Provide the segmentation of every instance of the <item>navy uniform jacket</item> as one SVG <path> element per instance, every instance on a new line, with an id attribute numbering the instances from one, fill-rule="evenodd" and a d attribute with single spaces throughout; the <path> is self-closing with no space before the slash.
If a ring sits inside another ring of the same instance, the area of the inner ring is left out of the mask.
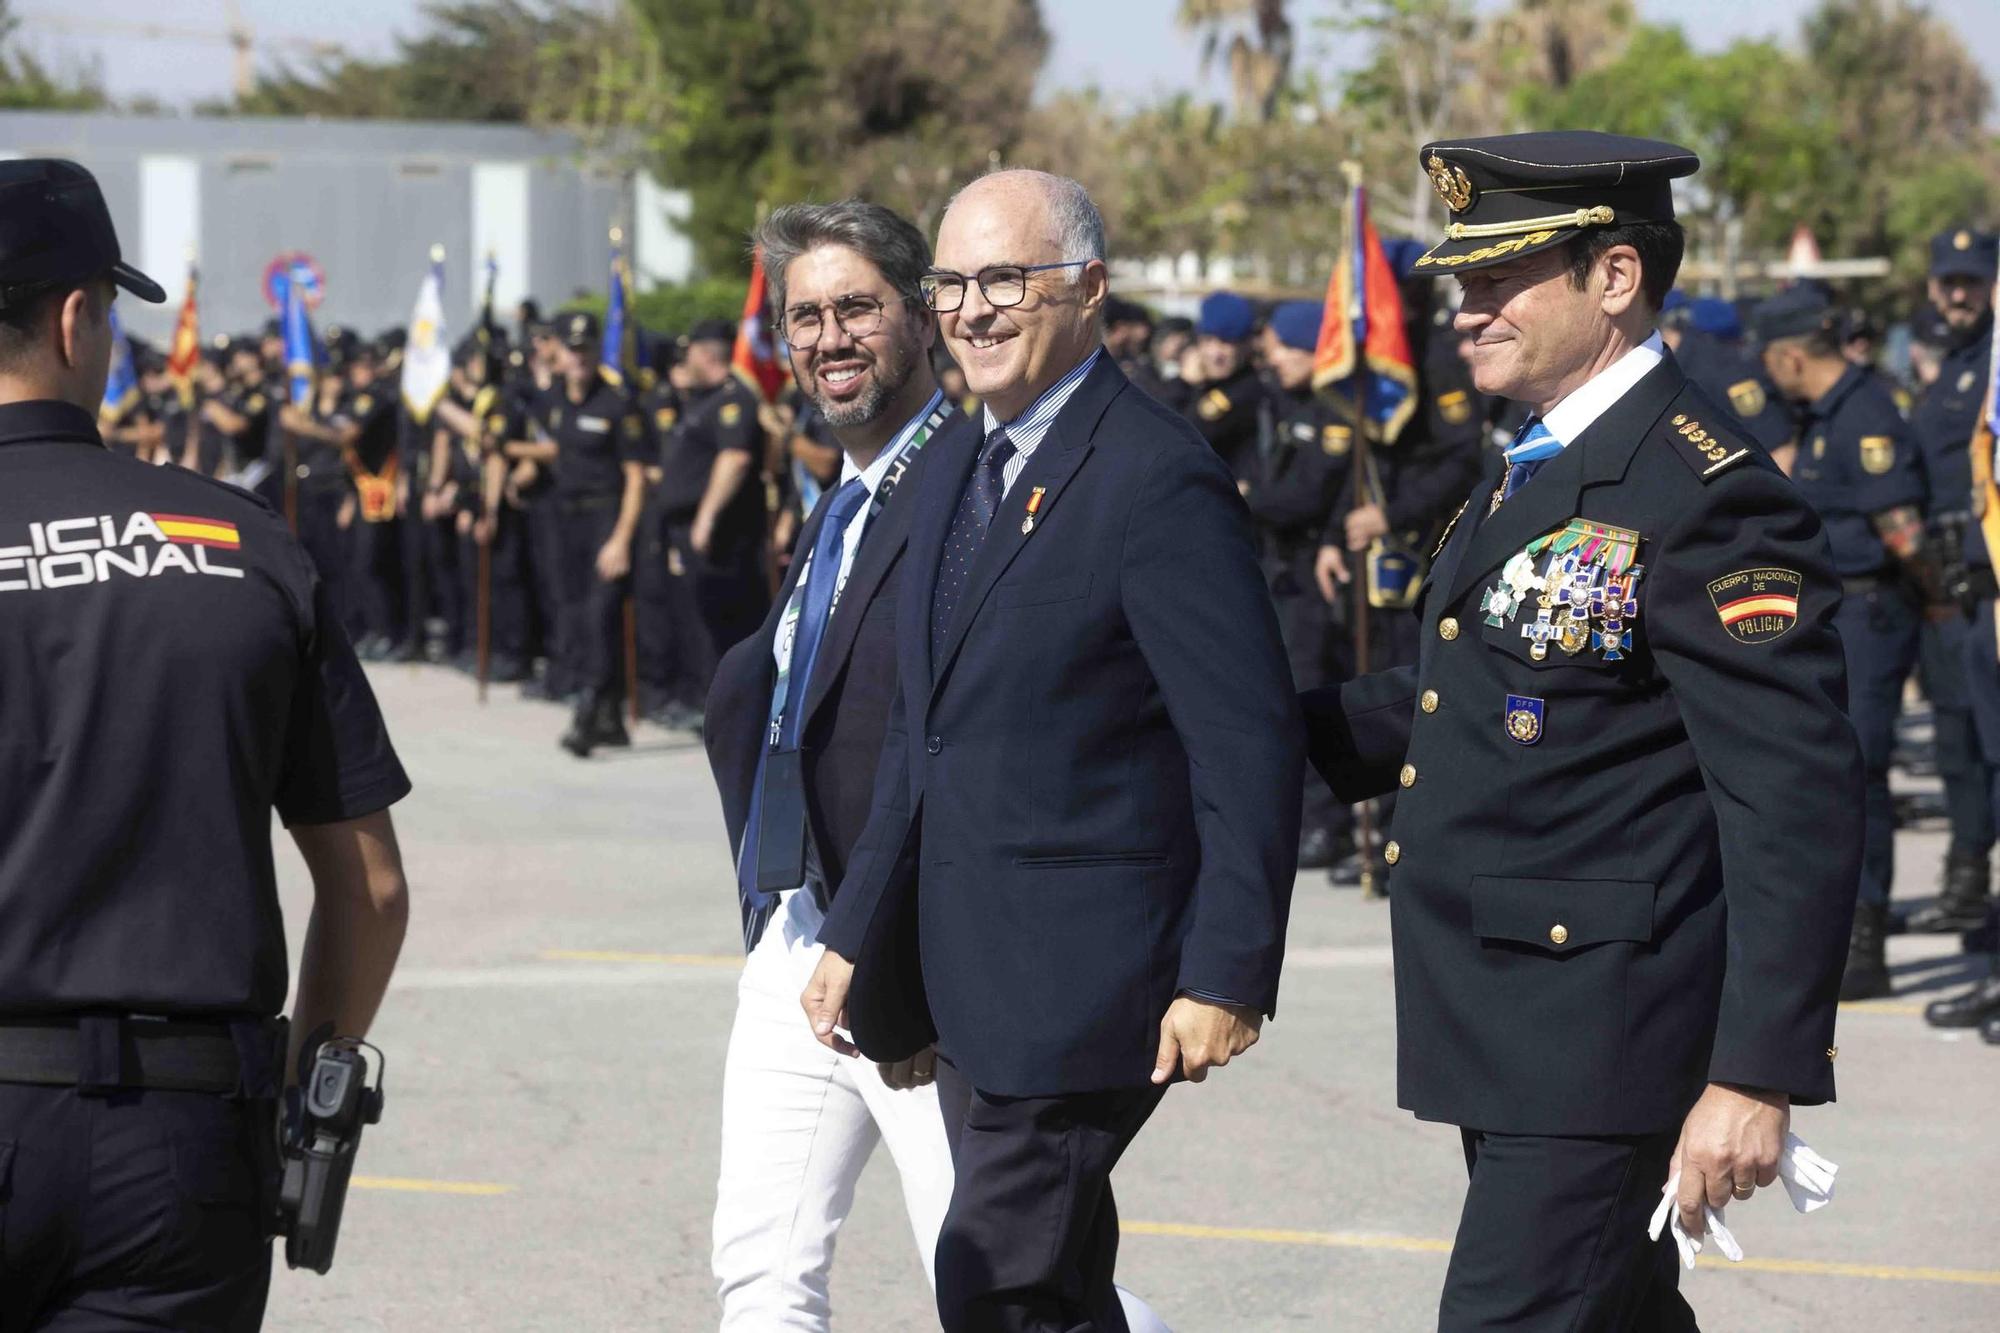
<path id="1" fill-rule="evenodd" d="M 1488 518 L 1496 461 L 1449 533 L 1417 609 L 1423 628 L 1420 662 L 1305 695 L 1311 759 L 1343 800 L 1364 799 L 1401 786 L 1390 860 L 1398 1025 L 1399 1104 L 1422 1117 L 1495 1133 L 1590 1136 L 1650 1133 L 1676 1127 L 1709 1081 L 1781 1090 L 1802 1104 L 1833 1098 L 1834 1020 L 1860 861 L 1861 759 L 1845 711 L 1845 665 L 1831 619 L 1840 595 L 1821 523 L 1772 463 L 1668 357 Z M 1497 627 L 1480 609 L 1513 555 L 1579 519 L 1636 540 L 1638 609 L 1617 659 L 1590 644 L 1533 655 L 1534 597 Z"/>
<path id="2" fill-rule="evenodd" d="M 1797 428 L 1786 402 L 1772 387 L 1762 369 L 1748 352 L 1726 343 L 1696 328 L 1683 330 L 1675 356 L 1690 379 L 1735 415 L 1747 433 L 1768 452 L 1793 440 Z"/>
<path id="3" fill-rule="evenodd" d="M 1268 1010 L 1274 1005 L 1297 848 L 1302 771 L 1298 713 L 1287 663 L 1241 501 L 1226 468 L 1183 420 L 1148 398 L 1106 357 L 1085 376 L 999 507 L 940 657 L 931 660 L 931 610 L 942 548 L 982 440 L 977 430 L 934 441 L 927 450 L 897 595 L 900 688 L 892 709 L 868 826 L 856 846 L 820 939 L 857 965 L 847 1011 L 855 1041 L 875 1060 L 899 1059 L 921 1046 L 933 1023 L 940 1048 L 981 1091 L 1017 1097 L 1146 1085 L 1157 1053 L 1159 1021 L 1179 990 L 1195 990 Z M 919 966 L 928 1015 L 905 1008 Z"/>
<path id="4" fill-rule="evenodd" d="M 964 417 L 954 412 L 913 458 L 882 509 L 869 524 L 825 632 L 804 699 L 800 743 L 808 835 L 827 886 L 838 886 L 870 813 L 874 780 L 896 686 L 897 573 L 906 547 L 924 459 L 955 435 L 974 433 Z M 760 629 L 728 650 L 717 666 L 705 707 L 704 742 L 720 793 L 733 861 L 742 844 L 775 684 L 774 644 L 802 567 L 819 534 L 834 488 L 828 488 L 802 527 L 785 581 Z M 921 1010 L 921 992 L 912 1007 Z"/>
<path id="5" fill-rule="evenodd" d="M 1267 392 L 1253 367 L 1247 363 L 1223 381 L 1188 387 L 1185 414 L 1239 480 L 1254 476 L 1258 464 L 1259 411 Z"/>
<path id="6" fill-rule="evenodd" d="M 1353 429 L 1334 406 L 1309 389 L 1295 391 L 1267 389 L 1265 411 L 1270 417 L 1268 446 L 1262 446 L 1253 479 L 1246 480 L 1245 499 L 1257 528 L 1266 575 L 1274 595 L 1318 595 L 1313 570 L 1321 535 L 1332 514 L 1337 522 L 1353 504 L 1350 486 Z"/>
<path id="7" fill-rule="evenodd" d="M 1885 381 L 1862 367 L 1850 366 L 1829 390 L 1807 408 L 1801 422 L 1800 450 L 1792 473 L 1800 491 L 1818 511 L 1826 526 L 1837 572 L 1848 579 L 1891 575 L 1896 564 L 1873 527 L 1872 516 L 1902 505 L 1924 506 L 1927 490 L 1922 461 Z"/>
<path id="8" fill-rule="evenodd" d="M 1949 351 L 1941 360 L 1939 377 L 1919 396 L 1910 417 L 1910 429 L 1919 448 L 1927 475 L 1931 514 L 1968 513 L 1971 505 L 1972 475 L 1969 447 L 1984 403 L 1992 349 L 1993 326 L 1990 314 L 1970 338 Z M 1979 524 L 1966 525 L 1966 559 L 1969 564 L 1991 565 Z"/>

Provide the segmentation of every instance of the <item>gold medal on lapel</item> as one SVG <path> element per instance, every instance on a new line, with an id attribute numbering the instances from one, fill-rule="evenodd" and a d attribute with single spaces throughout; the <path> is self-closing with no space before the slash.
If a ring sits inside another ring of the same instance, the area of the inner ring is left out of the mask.
<path id="1" fill-rule="evenodd" d="M 1038 486 L 1033 489 L 1026 506 L 1027 512 L 1021 526 L 1021 531 L 1024 536 L 1031 534 L 1036 524 L 1038 512 L 1047 488 Z"/>

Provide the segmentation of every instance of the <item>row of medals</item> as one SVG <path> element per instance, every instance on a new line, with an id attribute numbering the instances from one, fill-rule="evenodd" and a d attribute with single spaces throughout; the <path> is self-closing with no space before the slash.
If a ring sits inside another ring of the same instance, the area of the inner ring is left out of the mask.
<path id="1" fill-rule="evenodd" d="M 1536 661 L 1545 660 L 1552 642 L 1570 657 L 1594 647 L 1606 662 L 1622 661 L 1633 644 L 1626 622 L 1637 617 L 1636 587 L 1644 568 L 1636 564 L 1622 574 L 1613 574 L 1599 563 L 1586 564 L 1573 552 L 1551 557 L 1546 573 L 1537 573 L 1535 556 L 1524 550 L 1516 553 L 1505 566 L 1498 585 L 1487 592 L 1482 609 L 1487 626 L 1505 628 L 1531 593 L 1537 598 L 1537 616 L 1521 628 L 1522 636 L 1530 640 L 1530 657 Z"/>

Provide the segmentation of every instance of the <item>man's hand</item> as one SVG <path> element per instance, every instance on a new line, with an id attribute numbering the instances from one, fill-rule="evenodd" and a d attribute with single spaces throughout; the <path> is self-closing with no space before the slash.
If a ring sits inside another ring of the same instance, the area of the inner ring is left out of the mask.
<path id="1" fill-rule="evenodd" d="M 936 1056 L 935 1047 L 927 1047 L 907 1059 L 891 1063 L 878 1063 L 877 1067 L 885 1086 L 896 1091 L 909 1090 L 928 1085 L 934 1081 Z"/>
<path id="2" fill-rule="evenodd" d="M 1380 505 L 1370 504 L 1358 508 L 1348 513 L 1345 519 L 1345 530 L 1348 551 L 1358 552 L 1366 550 L 1370 544 L 1389 532 L 1389 524 L 1385 512 Z"/>
<path id="3" fill-rule="evenodd" d="M 824 1045 L 840 1054 L 852 1057 L 860 1055 L 858 1049 L 834 1030 L 846 1024 L 845 1008 L 855 966 L 831 949 L 825 949 L 801 997 L 802 1007 L 817 1039 Z"/>
<path id="4" fill-rule="evenodd" d="M 1788 1094 L 1712 1083 L 1686 1118 L 1669 1170 L 1669 1179 L 1680 1174 L 1677 1203 L 1682 1229 L 1692 1238 L 1701 1238 L 1706 1232 L 1703 1202 L 1718 1210 L 1732 1200 L 1747 1200 L 1757 1188 L 1774 1183 L 1790 1117 Z"/>
<path id="5" fill-rule="evenodd" d="M 630 543 L 614 537 L 604 544 L 596 558 L 595 565 L 599 578 L 606 582 L 612 582 L 624 577 L 630 571 Z"/>
<path id="6" fill-rule="evenodd" d="M 497 533 L 497 519 L 492 513 L 484 513 L 474 520 L 472 530 L 475 542 L 482 547 L 491 545 Z"/>
<path id="7" fill-rule="evenodd" d="M 1263 1014 L 1245 1006 L 1220 1004 L 1185 995 L 1175 999 L 1160 1023 L 1161 1037 L 1152 1083 L 1165 1084 L 1178 1065 L 1191 1083 L 1203 1082 L 1210 1068 L 1223 1066 L 1258 1042 Z"/>
<path id="8" fill-rule="evenodd" d="M 1343 554 L 1337 546 L 1320 546 L 1314 569 L 1315 579 L 1323 600 L 1330 604 L 1336 601 L 1339 595 L 1337 585 L 1348 583 L 1350 576 Z"/>
<path id="9" fill-rule="evenodd" d="M 689 543 L 698 554 L 706 558 L 711 548 L 714 532 L 713 519 L 704 514 L 697 514 L 690 528 Z"/>

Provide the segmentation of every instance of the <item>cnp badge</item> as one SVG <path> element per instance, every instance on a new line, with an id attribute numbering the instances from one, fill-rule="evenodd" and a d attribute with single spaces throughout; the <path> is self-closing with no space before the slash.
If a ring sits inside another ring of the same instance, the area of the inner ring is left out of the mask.
<path id="1" fill-rule="evenodd" d="M 1890 471 L 1894 461 L 1894 445 L 1892 437 L 1884 435 L 1860 437 L 1859 445 L 1860 459 L 1863 469 L 1871 475 L 1882 475 Z"/>
<path id="2" fill-rule="evenodd" d="M 1517 743 L 1525 746 L 1535 744 L 1542 736 L 1545 713 L 1545 701 L 1540 698 L 1509 694 L 1506 700 L 1505 725 L 1508 736 Z"/>
<path id="3" fill-rule="evenodd" d="M 1709 583 L 1707 589 L 1725 630 L 1740 643 L 1753 644 L 1771 641 L 1789 630 L 1797 621 L 1802 578 L 1798 572 L 1779 568 L 1764 568 L 1741 571 Z"/>
<path id="4" fill-rule="evenodd" d="M 730 427 L 736 425 L 742 417 L 742 406 L 734 401 L 722 404 L 718 414 L 718 420 L 723 427 Z"/>
<path id="5" fill-rule="evenodd" d="M 1326 424 L 1322 429 L 1321 442 L 1323 451 L 1330 456 L 1338 457 L 1343 456 L 1350 451 L 1352 443 L 1352 429 L 1348 424 Z"/>
<path id="6" fill-rule="evenodd" d="M 1462 212 L 1470 207 L 1475 197 L 1475 192 L 1467 174 L 1459 167 L 1443 159 L 1434 152 L 1426 161 L 1426 170 L 1439 196 L 1452 212 Z"/>
<path id="7" fill-rule="evenodd" d="M 1767 406 L 1767 397 L 1761 384 L 1756 379 L 1746 379 L 1729 387 L 1728 395 L 1739 416 L 1747 419 L 1759 415 Z"/>
<path id="8" fill-rule="evenodd" d="M 1197 408 L 1198 415 L 1204 420 L 1212 421 L 1220 419 L 1231 407 L 1231 399 L 1219 389 L 1211 389 L 1199 402 Z"/>
<path id="9" fill-rule="evenodd" d="M 1472 411 L 1472 404 L 1466 391 L 1454 389 L 1440 394 L 1436 400 L 1439 413 L 1446 422 L 1453 425 L 1462 425 L 1471 419 Z"/>

